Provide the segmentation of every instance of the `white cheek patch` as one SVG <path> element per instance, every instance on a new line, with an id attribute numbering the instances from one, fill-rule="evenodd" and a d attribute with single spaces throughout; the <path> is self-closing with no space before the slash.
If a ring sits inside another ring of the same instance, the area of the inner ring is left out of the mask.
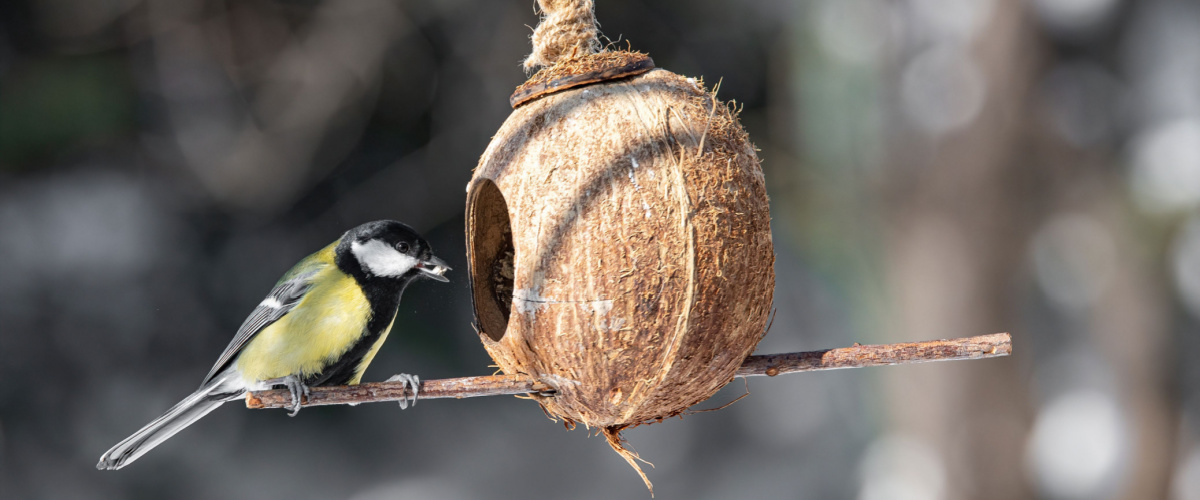
<path id="1" fill-rule="evenodd" d="M 376 276 L 397 277 L 402 275 L 414 268 L 419 263 L 417 259 L 399 252 L 389 245 L 379 240 L 373 240 L 364 244 L 356 241 L 351 243 L 351 250 L 358 261 L 367 271 Z"/>

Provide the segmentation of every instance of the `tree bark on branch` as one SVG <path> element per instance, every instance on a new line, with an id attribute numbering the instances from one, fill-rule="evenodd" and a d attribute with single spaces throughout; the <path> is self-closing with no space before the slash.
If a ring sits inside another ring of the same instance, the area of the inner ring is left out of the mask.
<path id="1" fill-rule="evenodd" d="M 938 361 L 978 359 L 1010 355 L 1012 350 L 1010 333 L 1000 333 L 965 338 L 879 345 L 861 345 L 817 351 L 750 356 L 736 373 L 737 377 L 772 376 L 788 373 L 849 368 L 857 368 Z M 420 399 L 464 398 L 469 397 L 538 393 L 549 395 L 555 391 L 552 386 L 521 375 L 492 375 L 421 381 L 419 393 Z M 398 401 L 409 395 L 404 382 L 377 382 L 348 386 L 313 387 L 301 406 L 313 406 Z M 248 393 L 246 400 L 247 408 L 256 409 L 291 407 L 290 392 L 280 389 Z"/>

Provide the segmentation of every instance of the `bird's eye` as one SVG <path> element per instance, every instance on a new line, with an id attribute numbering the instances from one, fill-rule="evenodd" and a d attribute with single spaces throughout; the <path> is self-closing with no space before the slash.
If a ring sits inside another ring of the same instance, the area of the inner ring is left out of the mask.
<path id="1" fill-rule="evenodd" d="M 396 249 L 401 253 L 408 253 L 410 249 L 410 245 L 406 242 L 400 242 L 396 244 Z"/>

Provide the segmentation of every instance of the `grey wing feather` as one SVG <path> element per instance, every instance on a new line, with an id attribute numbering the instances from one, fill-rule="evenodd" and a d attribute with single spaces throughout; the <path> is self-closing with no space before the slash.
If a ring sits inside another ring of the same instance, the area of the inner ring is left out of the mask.
<path id="1" fill-rule="evenodd" d="M 268 293 L 267 298 L 254 309 L 242 324 L 237 333 L 203 381 L 201 385 L 207 384 L 219 372 L 225 368 L 251 338 L 260 331 L 281 318 L 292 310 L 312 285 L 312 278 L 319 270 L 313 270 L 295 276 L 278 284 Z"/>

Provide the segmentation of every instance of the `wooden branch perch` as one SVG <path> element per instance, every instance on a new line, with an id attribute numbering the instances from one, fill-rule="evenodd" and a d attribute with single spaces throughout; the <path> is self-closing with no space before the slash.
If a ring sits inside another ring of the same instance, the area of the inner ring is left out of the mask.
<path id="1" fill-rule="evenodd" d="M 862 345 L 818 351 L 752 356 L 746 359 L 736 376 L 771 376 L 796 372 L 879 366 L 939 361 L 980 359 L 1010 355 L 1012 351 L 1011 336 L 1008 332 L 989 335 L 955 339 L 879 345 Z M 553 393 L 552 386 L 518 375 L 494 375 L 421 381 L 419 399 L 458 398 L 535 393 Z M 404 382 L 378 382 L 347 386 L 313 387 L 302 406 L 311 406 L 396 401 L 406 396 Z M 247 408 L 283 408 L 290 405 L 290 396 L 287 390 L 270 390 L 249 393 L 246 398 Z"/>
<path id="2" fill-rule="evenodd" d="M 1011 336 L 1008 332 L 964 338 L 879 345 L 857 345 L 849 347 L 807 352 L 749 356 L 737 372 L 735 376 L 774 376 L 779 374 L 810 371 L 880 366 L 938 361 L 979 359 L 1010 355 L 1012 351 Z"/>
<path id="3" fill-rule="evenodd" d="M 524 394 L 554 391 L 550 386 L 519 375 L 494 375 L 420 381 L 419 399 L 463 398 L 483 396 Z M 312 387 L 309 395 L 304 401 L 303 406 L 312 406 L 393 401 L 398 401 L 408 394 L 405 382 L 377 382 L 346 386 Z M 248 409 L 290 407 L 291 401 L 289 391 L 280 389 L 247 393 L 246 402 Z"/>

